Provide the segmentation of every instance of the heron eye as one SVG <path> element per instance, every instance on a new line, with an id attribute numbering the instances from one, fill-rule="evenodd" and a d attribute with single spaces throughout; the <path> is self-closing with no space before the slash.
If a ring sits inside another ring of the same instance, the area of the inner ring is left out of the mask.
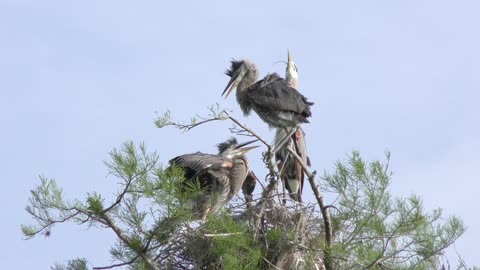
<path id="1" fill-rule="evenodd" d="M 295 71 L 299 72 L 298 71 L 298 69 L 296 65 L 294 64 Z"/>

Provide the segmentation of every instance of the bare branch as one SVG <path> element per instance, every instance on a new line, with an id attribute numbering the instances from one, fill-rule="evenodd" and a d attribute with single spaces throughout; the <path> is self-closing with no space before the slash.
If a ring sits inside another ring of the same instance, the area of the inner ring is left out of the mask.
<path id="1" fill-rule="evenodd" d="M 183 131 L 189 131 L 194 128 L 200 125 L 210 122 L 220 120 L 226 120 L 223 118 L 219 118 L 215 117 L 217 118 L 212 118 L 208 119 L 198 122 L 191 124 L 181 124 L 173 122 L 169 122 L 164 126 L 172 125 L 170 126 L 174 126 L 179 129 Z"/>
<path id="2" fill-rule="evenodd" d="M 281 268 L 279 268 L 273 264 L 264 257 L 262 259 L 269 265 L 275 269 L 281 270 Z"/>
<path id="3" fill-rule="evenodd" d="M 227 111 L 224 111 L 225 115 L 227 115 L 228 120 L 229 119 L 236 124 L 249 133 L 255 137 L 260 141 L 266 146 L 267 146 L 269 152 L 271 149 L 271 145 L 267 142 L 255 132 L 239 122 L 236 118 L 232 117 Z"/>
<path id="4" fill-rule="evenodd" d="M 167 126 L 173 126 L 185 132 L 189 131 L 194 128 L 209 122 L 221 120 L 226 120 L 227 118 L 225 116 L 226 110 L 221 110 L 218 103 L 215 105 L 213 105 L 208 108 L 210 112 L 208 115 L 210 117 L 203 117 L 198 115 L 191 119 L 191 124 L 182 124 L 171 120 L 170 111 L 165 112 L 163 116 L 159 116 L 155 122 L 156 126 L 160 128 Z M 198 121 L 196 118 L 202 119 L 202 121 Z"/>
<path id="5" fill-rule="evenodd" d="M 129 236 L 124 233 L 114 222 L 106 212 L 102 213 L 102 217 L 106 222 L 108 225 L 123 242 L 128 246 L 129 246 L 131 240 Z M 150 267 L 156 270 L 160 270 L 160 269 L 156 263 L 148 256 L 145 251 L 141 250 L 134 250 Z"/>
<path id="6" fill-rule="evenodd" d="M 130 177 L 127 181 L 127 182 L 123 190 L 117 197 L 115 202 L 111 205 L 105 209 L 104 208 L 103 213 L 109 212 L 110 210 L 119 204 L 120 204 L 125 194 L 127 193 L 128 189 L 132 182 L 134 177 Z"/>
<path id="7" fill-rule="evenodd" d="M 228 233 L 212 234 L 205 234 L 202 236 L 207 237 L 225 237 L 235 235 L 239 235 L 243 233 L 238 232 L 236 233 Z"/>
<path id="8" fill-rule="evenodd" d="M 140 255 L 136 256 L 132 259 L 130 261 L 116 264 L 113 264 L 108 266 L 98 267 L 93 267 L 93 270 L 111 269 L 127 265 L 130 265 L 137 260 L 140 256 L 138 256 Z"/>

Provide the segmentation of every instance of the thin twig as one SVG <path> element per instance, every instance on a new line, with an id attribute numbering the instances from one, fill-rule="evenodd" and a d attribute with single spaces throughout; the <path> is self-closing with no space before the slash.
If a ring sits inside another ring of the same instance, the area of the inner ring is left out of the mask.
<path id="1" fill-rule="evenodd" d="M 136 177 L 137 176 L 132 176 L 131 178 L 130 176 L 122 192 L 117 196 L 116 200 L 113 204 L 106 208 L 101 212 L 106 213 L 108 212 L 117 205 L 121 203 L 124 196 L 127 192 L 129 187 L 132 182 L 134 177 Z"/>
<path id="2" fill-rule="evenodd" d="M 239 235 L 242 233 L 238 232 L 236 233 L 228 233 L 212 234 L 205 234 L 202 236 L 207 237 L 225 237 L 235 235 Z"/>
<path id="3" fill-rule="evenodd" d="M 130 260 L 131 261 L 115 264 L 114 264 L 107 266 L 97 267 L 93 267 L 93 270 L 111 269 L 114 268 L 123 266 L 127 265 L 131 265 L 133 262 L 139 258 L 139 255 L 136 256 Z"/>
<path id="4" fill-rule="evenodd" d="M 128 246 L 130 245 L 130 237 L 123 232 L 114 222 L 107 213 L 102 213 L 101 216 L 120 239 Z M 136 253 L 152 268 L 156 270 L 160 270 L 160 269 L 157 264 L 153 261 L 152 260 L 145 251 L 141 250 L 135 250 Z"/>
<path id="5" fill-rule="evenodd" d="M 265 261 L 265 262 L 271 266 L 276 269 L 280 270 L 282 269 L 278 267 L 273 264 L 264 257 L 261 258 Z"/>
<path id="6" fill-rule="evenodd" d="M 226 120 L 226 118 L 222 116 L 214 116 L 214 117 L 206 119 L 205 120 L 194 123 L 188 124 L 182 124 L 171 121 L 168 121 L 162 125 L 162 127 L 169 126 L 173 126 L 181 130 L 185 131 L 189 131 L 194 128 L 198 126 L 209 122 L 222 120 Z"/>
<path id="7" fill-rule="evenodd" d="M 229 119 L 236 124 L 249 133 L 255 137 L 260 141 L 266 146 L 267 146 L 269 152 L 271 149 L 271 145 L 256 133 L 255 132 L 239 122 L 236 118 L 232 117 L 227 111 L 224 111 L 224 113 L 227 117 Z"/>

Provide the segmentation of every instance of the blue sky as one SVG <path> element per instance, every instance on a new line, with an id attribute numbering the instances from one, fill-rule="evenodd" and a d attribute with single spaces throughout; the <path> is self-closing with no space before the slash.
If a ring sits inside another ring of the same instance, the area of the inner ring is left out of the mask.
<path id="1" fill-rule="evenodd" d="M 249 58 L 258 65 L 262 76 L 269 72 L 284 72 L 284 65 L 274 63 L 285 58 L 289 47 L 299 70 L 299 90 L 315 103 L 311 124 L 304 126 L 313 167 L 318 171 L 331 170 L 334 162 L 357 148 L 366 159 L 383 159 L 385 149 L 392 152 L 393 193 L 403 197 L 413 192 L 423 197 L 426 209 L 443 208 L 446 214 L 459 215 L 469 229 L 448 255 L 461 254 L 468 264 L 480 265 L 477 251 L 480 234 L 479 197 L 475 191 L 479 188 L 480 148 L 480 76 L 480 22 L 478 1 L 308 1 L 301 3 L 274 1 L 245 1 L 233 3 L 225 1 L 170 2 L 148 1 L 41 1 L 1 0 L 0 5 L 0 113 L 3 184 L 0 200 L 5 215 L 1 226 L 7 245 L 2 245 L 2 265 L 7 269 L 47 269 L 54 263 L 77 257 L 87 257 L 96 267 L 110 263 L 108 247 L 113 244 L 114 235 L 109 231 L 66 225 L 56 226 L 51 237 L 22 241 L 19 224 L 29 224 L 32 220 L 24 210 L 31 189 L 39 183 L 38 174 L 56 178 L 68 198 L 83 198 L 87 192 L 96 190 L 112 198 L 118 188 L 102 163 L 110 150 L 125 141 L 145 142 L 150 149 L 158 151 L 163 162 L 176 155 L 196 151 L 213 152 L 215 144 L 227 138 L 229 123 L 214 123 L 183 134 L 173 129 L 156 129 L 153 124 L 155 113 L 170 109 L 176 119 L 187 120 L 196 113 L 207 114 L 206 107 L 217 102 L 230 109 L 249 126 L 271 140 L 273 133 L 255 115 L 244 119 L 234 98 L 222 99 L 220 95 L 228 79 L 223 73 L 231 58 Z M 259 150 L 250 155 L 252 166 L 261 176 L 263 170 L 261 164 L 253 160 L 261 154 Z"/>

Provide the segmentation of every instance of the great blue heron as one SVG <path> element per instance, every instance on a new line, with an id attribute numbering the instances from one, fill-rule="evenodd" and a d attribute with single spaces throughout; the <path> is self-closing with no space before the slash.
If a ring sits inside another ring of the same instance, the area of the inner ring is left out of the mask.
<path id="1" fill-rule="evenodd" d="M 229 81 L 222 94 L 226 99 L 236 86 L 236 98 L 244 114 L 248 116 L 252 109 L 259 115 L 259 117 L 271 127 L 285 130 L 288 137 L 284 138 L 279 142 L 276 142 L 276 146 L 281 146 L 295 130 L 300 124 L 309 122 L 307 118 L 311 116 L 311 112 L 310 108 L 314 103 L 308 101 L 306 97 L 290 86 L 287 81 L 275 73 L 269 74 L 261 80 L 257 81 L 258 77 L 258 70 L 253 62 L 244 59 L 239 61 L 232 59 L 230 69 L 227 69 L 225 73 L 231 78 Z"/>
<path id="2" fill-rule="evenodd" d="M 235 138 L 231 138 L 225 142 L 218 144 L 219 154 L 207 154 L 199 152 L 177 156 L 169 161 L 170 165 L 174 165 L 182 168 L 185 172 L 185 181 L 181 182 L 180 191 L 184 192 L 197 183 L 200 188 L 200 192 L 193 195 L 190 199 L 192 210 L 197 218 L 204 220 L 209 212 L 215 212 L 229 202 L 237 192 L 241 189 L 247 175 L 248 169 L 248 161 L 244 153 L 259 146 L 253 146 L 247 147 L 245 146 L 256 141 L 254 140 L 239 144 Z"/>
<path id="3" fill-rule="evenodd" d="M 310 165 L 310 161 L 307 155 L 307 152 L 305 138 L 305 134 L 302 128 L 299 125 L 289 141 L 279 148 L 279 149 L 275 154 L 275 158 L 278 163 L 278 168 L 280 173 L 280 177 L 291 198 L 298 202 L 303 201 L 301 197 L 302 193 L 305 175 L 302 167 L 298 161 L 292 156 L 288 150 L 290 148 L 295 151 L 302 160 L 304 164 Z M 291 58 L 289 51 L 288 53 L 288 59 L 285 78 L 287 82 L 293 88 L 297 88 L 298 75 L 296 66 Z M 283 129 L 277 129 L 275 137 L 275 142 L 276 141 L 285 136 Z"/>

